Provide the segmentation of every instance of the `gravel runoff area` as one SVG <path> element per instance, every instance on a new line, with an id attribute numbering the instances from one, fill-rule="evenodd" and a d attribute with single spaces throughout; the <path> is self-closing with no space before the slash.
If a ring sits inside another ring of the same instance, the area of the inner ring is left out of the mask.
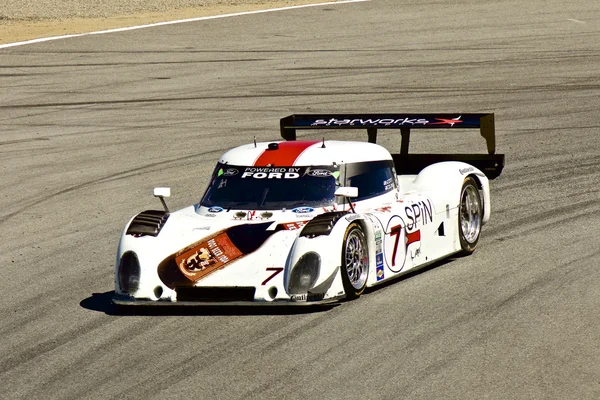
<path id="1" fill-rule="evenodd" d="M 334 1 L 340 0 L 59 0 L 0 0 L 0 44 L 10 43 L 44 37 L 79 33 L 166 21 L 255 10 Z"/>

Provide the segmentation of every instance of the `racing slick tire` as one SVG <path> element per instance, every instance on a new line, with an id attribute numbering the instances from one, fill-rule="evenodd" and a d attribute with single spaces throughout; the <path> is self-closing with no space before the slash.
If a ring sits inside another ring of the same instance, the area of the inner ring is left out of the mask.
<path id="1" fill-rule="evenodd" d="M 366 287 L 369 268 L 369 256 L 367 242 L 366 238 L 362 229 L 358 223 L 354 222 L 348 226 L 344 236 L 341 259 L 342 263 L 341 273 L 343 285 L 346 295 L 347 300 L 356 299 L 362 294 Z"/>
<path id="2" fill-rule="evenodd" d="M 474 252 L 480 237 L 483 218 L 483 207 L 482 200 L 477 183 L 473 177 L 467 177 L 464 181 L 461 189 L 458 216 L 458 229 L 462 255 L 468 255 Z"/>

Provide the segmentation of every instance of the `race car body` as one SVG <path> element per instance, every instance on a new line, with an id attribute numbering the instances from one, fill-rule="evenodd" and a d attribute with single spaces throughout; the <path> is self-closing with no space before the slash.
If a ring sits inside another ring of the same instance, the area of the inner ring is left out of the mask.
<path id="1" fill-rule="evenodd" d="M 448 155 L 415 157 L 408 154 L 408 127 L 404 125 L 411 115 L 327 115 L 291 116 L 281 120 L 282 137 L 289 140 L 248 144 L 228 151 L 219 159 L 203 198 L 197 204 L 169 213 L 163 198 L 169 194 L 169 190 L 155 189 L 166 209 L 145 211 L 132 218 L 123 231 L 117 252 L 114 302 L 118 304 L 259 304 L 266 305 L 287 304 L 306 305 L 332 302 L 359 297 L 365 289 L 459 252 L 471 254 L 478 243 L 482 225 L 489 220 L 491 211 L 489 179 L 499 175 L 503 166 L 503 155 L 493 155 L 493 114 L 441 115 L 424 114 L 415 119 L 424 127 L 447 128 L 464 123 L 466 128 L 478 127 L 488 143 L 488 155 Z M 368 128 L 370 142 L 315 140 L 295 141 L 295 129 Z M 403 135 L 402 152 L 394 155 L 375 143 L 376 129 L 400 128 Z"/>

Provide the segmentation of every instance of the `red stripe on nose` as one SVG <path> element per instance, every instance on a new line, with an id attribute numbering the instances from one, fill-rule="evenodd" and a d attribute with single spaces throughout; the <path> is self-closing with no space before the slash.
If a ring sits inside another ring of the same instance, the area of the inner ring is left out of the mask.
<path id="1" fill-rule="evenodd" d="M 254 163 L 254 166 L 265 166 L 269 165 L 278 166 L 293 166 L 296 161 L 307 148 L 319 142 L 320 141 L 286 141 L 278 144 L 278 149 L 266 150 L 258 157 Z"/>

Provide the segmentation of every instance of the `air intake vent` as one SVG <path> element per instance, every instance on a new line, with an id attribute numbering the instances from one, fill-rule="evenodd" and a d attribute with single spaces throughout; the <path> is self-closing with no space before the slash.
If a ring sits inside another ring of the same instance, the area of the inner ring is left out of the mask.
<path id="1" fill-rule="evenodd" d="M 301 237 L 314 237 L 322 235 L 329 235 L 333 227 L 340 218 L 349 213 L 344 211 L 342 212 L 332 212 L 319 215 L 312 219 L 302 230 L 300 234 Z"/>
<path id="2" fill-rule="evenodd" d="M 165 211 L 157 210 L 147 210 L 134 217 L 126 233 L 130 235 L 139 236 L 157 236 L 166 222 L 170 214 Z"/>

